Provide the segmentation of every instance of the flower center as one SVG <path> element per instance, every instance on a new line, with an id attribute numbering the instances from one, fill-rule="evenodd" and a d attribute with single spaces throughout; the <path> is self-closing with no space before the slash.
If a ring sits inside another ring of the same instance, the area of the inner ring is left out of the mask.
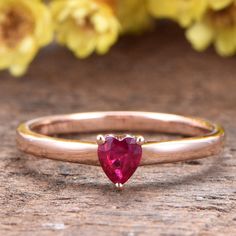
<path id="1" fill-rule="evenodd" d="M 209 10 L 207 17 L 210 23 L 216 27 L 218 28 L 227 27 L 231 27 L 236 25 L 236 4 L 234 3 L 232 3 L 232 4 L 225 8 L 221 10 L 217 11 Z"/>
<path id="2" fill-rule="evenodd" d="M 89 31 L 93 32 L 94 28 L 94 25 L 91 20 L 91 17 L 92 13 L 91 15 L 87 15 L 84 19 L 81 19 L 77 20 L 77 24 L 79 24 L 79 26 L 83 28 L 85 31 Z"/>
<path id="3" fill-rule="evenodd" d="M 16 47 L 21 40 L 27 35 L 31 34 L 33 31 L 34 25 L 33 18 L 30 12 L 26 9 L 20 9 L 16 7 L 11 7 L 4 12 L 1 20 L 0 21 L 0 43 L 4 43 L 7 47 L 12 48 Z"/>

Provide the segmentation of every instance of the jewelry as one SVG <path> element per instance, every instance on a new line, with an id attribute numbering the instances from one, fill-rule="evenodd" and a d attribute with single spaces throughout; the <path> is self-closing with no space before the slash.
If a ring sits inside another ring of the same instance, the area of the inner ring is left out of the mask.
<path id="1" fill-rule="evenodd" d="M 201 158 L 217 154 L 222 150 L 224 138 L 224 130 L 221 126 L 202 119 L 162 113 L 119 111 L 121 112 L 94 112 L 52 116 L 35 119 L 22 124 L 17 129 L 17 142 L 18 148 L 26 153 L 41 157 L 62 161 L 91 165 L 101 165 L 108 178 L 119 188 L 131 177 L 139 165 L 147 165 L 183 161 Z M 157 141 L 145 140 L 143 136 L 127 134 L 126 133 L 147 132 L 177 134 L 189 137 L 174 140 L 166 141 Z M 74 140 L 56 137 L 58 135 L 76 133 L 105 133 L 104 135 L 98 134 L 96 142 L 88 141 Z M 126 131 L 121 135 L 110 134 L 119 131 Z"/>

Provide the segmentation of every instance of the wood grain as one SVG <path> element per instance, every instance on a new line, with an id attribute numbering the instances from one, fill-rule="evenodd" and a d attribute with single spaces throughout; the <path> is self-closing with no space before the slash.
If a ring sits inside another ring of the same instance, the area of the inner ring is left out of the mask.
<path id="1" fill-rule="evenodd" d="M 201 54 L 193 51 L 184 38 L 183 32 L 175 26 L 158 26 L 156 31 L 140 36 L 123 38 L 105 57 L 93 56 L 86 60 L 77 60 L 66 50 L 54 47 L 43 51 L 31 66 L 27 75 L 21 79 L 13 79 L 6 73 L 0 73 L 0 133 L 1 137 L 0 160 L 0 235 L 120 235 L 129 236 L 152 235 L 221 235 L 232 236 L 236 235 L 236 58 L 223 59 L 216 55 L 211 49 Z M 224 124 L 228 138 L 224 153 L 216 157 L 183 163 L 144 167 L 140 167 L 122 192 L 117 192 L 104 175 L 99 167 L 92 167 L 32 158 L 20 153 L 16 148 L 14 138 L 16 125 L 20 122 L 37 116 L 95 110 L 145 110 L 201 116 Z"/>

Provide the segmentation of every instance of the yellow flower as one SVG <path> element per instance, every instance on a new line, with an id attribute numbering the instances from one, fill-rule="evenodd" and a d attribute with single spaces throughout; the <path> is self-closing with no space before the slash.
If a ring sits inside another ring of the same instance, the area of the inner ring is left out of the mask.
<path id="1" fill-rule="evenodd" d="M 120 27 L 119 23 L 114 14 L 111 7 L 102 0 L 54 0 L 51 5 L 52 12 L 55 24 L 57 41 L 61 44 L 66 46 L 75 53 L 76 56 L 82 58 L 89 56 L 93 51 L 95 51 L 100 54 L 106 53 L 109 49 L 116 41 L 118 37 L 119 33 Z"/>
<path id="2" fill-rule="evenodd" d="M 9 69 L 12 74 L 16 76 L 22 75 L 26 70 L 29 64 L 33 59 L 38 51 L 40 47 L 42 47 L 49 43 L 52 39 L 52 30 L 50 18 L 50 13 L 43 3 L 38 0 L 0 0 L 0 65 L 0 69 Z"/>
<path id="3" fill-rule="evenodd" d="M 191 24 L 194 20 L 199 19 L 200 19 L 206 8 L 207 4 L 207 0 L 149 0 L 148 3 L 148 7 L 151 14 L 156 17 L 161 18 L 169 18 L 174 20 L 178 22 L 181 26 L 185 27 Z M 221 0 L 216 0 L 219 1 Z"/>
<path id="4" fill-rule="evenodd" d="M 201 51 L 205 49 L 212 43 L 214 43 L 216 50 L 220 55 L 224 56 L 228 56 L 233 55 L 236 51 L 236 0 L 231 0 L 231 2 L 229 5 L 228 1 L 225 1 L 225 9 L 222 4 L 220 10 L 215 10 L 209 5 L 208 11 L 204 14 L 203 18 L 195 23 L 188 29 L 186 34 L 187 38 L 192 44 L 195 49 Z"/>
<path id="5" fill-rule="evenodd" d="M 121 24 L 123 34 L 124 33 L 137 33 L 141 32 L 146 29 L 149 29 L 153 24 L 153 19 L 150 14 L 147 7 L 147 0 L 116 0 L 115 11 L 119 20 Z"/>

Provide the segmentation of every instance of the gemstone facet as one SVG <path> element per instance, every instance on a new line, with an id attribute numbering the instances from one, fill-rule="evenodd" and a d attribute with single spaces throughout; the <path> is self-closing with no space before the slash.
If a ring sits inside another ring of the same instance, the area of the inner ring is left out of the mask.
<path id="1" fill-rule="evenodd" d="M 142 149 L 141 145 L 137 143 L 136 138 L 128 136 L 124 138 L 120 139 L 110 135 L 106 135 L 104 144 L 98 144 L 98 155 L 100 163 L 105 173 L 110 180 L 115 184 L 124 184 L 133 174 L 136 170 L 140 162 L 142 154 Z"/>

